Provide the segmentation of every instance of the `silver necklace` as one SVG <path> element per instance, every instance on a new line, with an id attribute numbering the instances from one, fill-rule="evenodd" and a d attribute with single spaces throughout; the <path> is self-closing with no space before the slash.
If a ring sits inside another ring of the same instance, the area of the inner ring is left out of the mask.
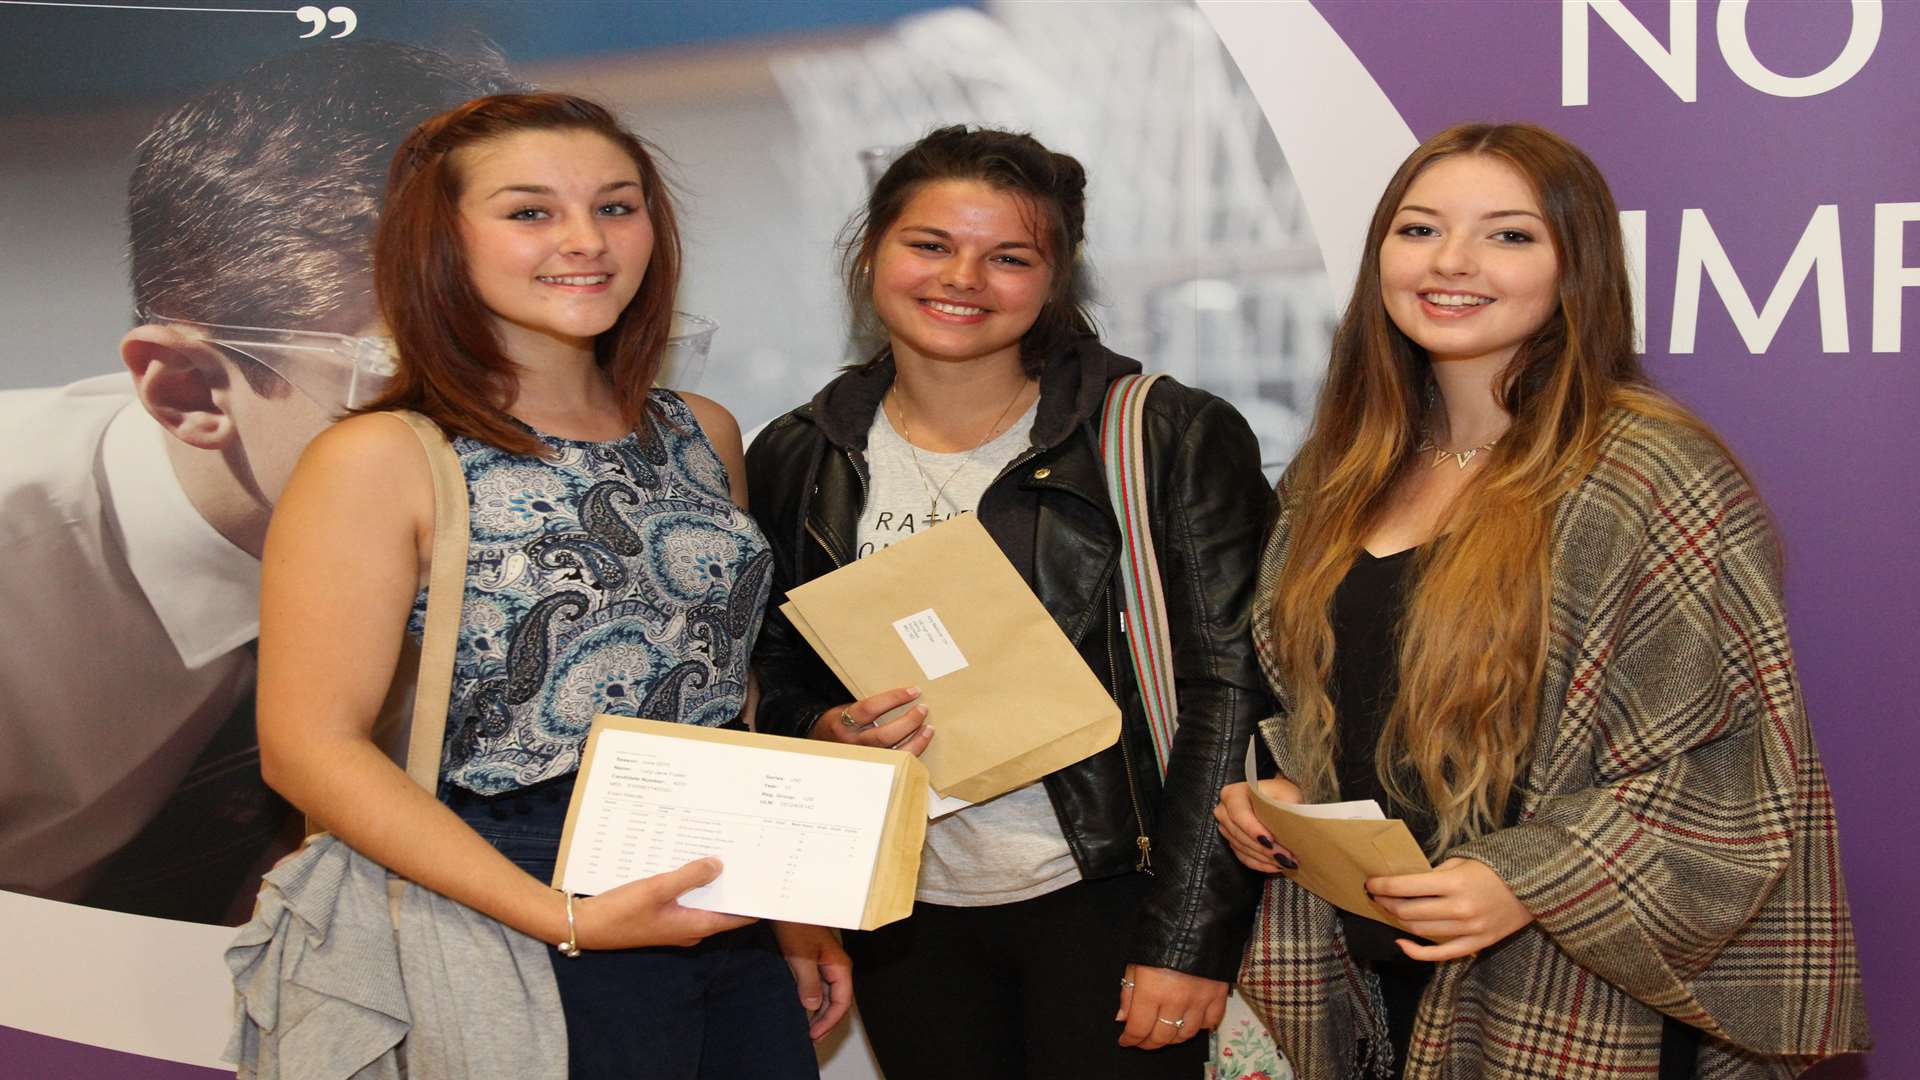
<path id="1" fill-rule="evenodd" d="M 982 438 L 970 449 L 957 467 L 937 487 L 932 484 L 911 437 L 904 400 L 898 392 L 897 380 L 890 389 L 900 420 L 900 435 L 907 444 L 917 473 L 929 498 L 928 521 L 937 520 L 937 507 L 944 490 L 971 462 L 980 449 L 993 440 L 1013 406 L 1023 395 L 1028 382 L 1023 379 L 1017 386 L 1014 394 Z"/>
<path id="2" fill-rule="evenodd" d="M 1422 439 L 1415 448 L 1415 453 L 1433 453 L 1434 457 L 1430 467 L 1436 468 L 1449 458 L 1454 459 L 1459 469 L 1464 470 L 1472 459 L 1481 452 L 1489 450 L 1499 442 L 1500 436 L 1480 445 L 1462 450 L 1454 450 L 1437 447 L 1430 434 L 1423 434 Z"/>

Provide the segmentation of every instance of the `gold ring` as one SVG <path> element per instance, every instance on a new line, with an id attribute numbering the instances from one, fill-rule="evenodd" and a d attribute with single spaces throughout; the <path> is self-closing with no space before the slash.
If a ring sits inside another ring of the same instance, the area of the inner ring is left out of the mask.
<path id="1" fill-rule="evenodd" d="M 849 729 L 856 729 L 863 726 L 853 718 L 849 707 L 841 710 L 839 721 L 842 726 Z"/>
<path id="2" fill-rule="evenodd" d="M 1183 1028 L 1186 1021 L 1184 1018 L 1178 1019 L 1170 1019 L 1162 1017 L 1156 1019 L 1158 1023 L 1167 1024 L 1173 1026 L 1177 1029 Z"/>

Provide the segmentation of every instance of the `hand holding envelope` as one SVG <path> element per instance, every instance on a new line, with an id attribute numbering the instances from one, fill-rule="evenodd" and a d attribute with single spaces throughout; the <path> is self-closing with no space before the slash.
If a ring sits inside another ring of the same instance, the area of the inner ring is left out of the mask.
<path id="1" fill-rule="evenodd" d="M 580 895 L 597 895 L 705 858 L 718 858 L 724 867 L 716 878 L 681 895 L 678 903 L 689 908 L 851 929 L 870 929 L 906 917 L 912 909 L 924 836 L 926 773 L 918 759 L 899 751 L 836 745 L 718 728 L 603 715 L 593 721 L 564 827 L 552 885 Z"/>
<path id="2" fill-rule="evenodd" d="M 938 733 L 922 756 L 937 794 L 978 802 L 1012 790 L 1111 746 L 1119 736 L 1119 710 L 1111 696 L 975 517 L 964 515 L 791 590 L 781 610 L 857 699 L 897 687 L 918 686 Z"/>
<path id="3" fill-rule="evenodd" d="M 922 692 L 916 687 L 901 687 L 879 693 L 842 706 L 832 707 L 818 717 L 809 735 L 813 738 L 853 745 L 898 749 L 920 756 L 935 733 L 935 727 L 927 721 L 927 709 L 918 702 Z"/>
<path id="4" fill-rule="evenodd" d="M 1291 852 L 1299 868 L 1282 872 L 1292 881 L 1342 910 L 1408 930 L 1405 925 L 1371 900 L 1364 885 L 1369 878 L 1426 872 L 1433 868 L 1403 821 L 1386 819 L 1378 804 L 1370 800 L 1329 804 L 1282 804 L 1265 795 L 1256 780 L 1247 784 L 1254 814 L 1276 842 Z M 1250 743 L 1246 764 L 1248 777 L 1255 776 L 1255 748 Z"/>

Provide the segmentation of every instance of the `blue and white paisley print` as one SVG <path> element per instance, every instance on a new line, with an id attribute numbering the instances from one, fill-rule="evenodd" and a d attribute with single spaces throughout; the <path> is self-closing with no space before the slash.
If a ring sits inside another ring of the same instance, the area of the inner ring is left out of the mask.
<path id="1" fill-rule="evenodd" d="M 513 790 L 576 770 L 591 718 L 600 712 L 711 726 L 733 721 L 744 704 L 750 651 L 770 588 L 771 554 L 753 520 L 731 502 L 726 469 L 684 402 L 667 390 L 653 392 L 662 419 L 621 440 L 603 444 L 539 436 L 557 455 L 547 460 L 517 455 L 463 437 L 454 440 L 469 487 L 472 538 L 442 776 L 453 785 L 485 795 Z M 424 622 L 425 592 L 414 604 L 409 630 L 417 636 Z"/>

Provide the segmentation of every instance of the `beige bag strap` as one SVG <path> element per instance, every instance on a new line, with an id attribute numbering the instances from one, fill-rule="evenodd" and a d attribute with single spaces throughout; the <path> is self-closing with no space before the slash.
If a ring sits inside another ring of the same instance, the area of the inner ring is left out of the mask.
<path id="1" fill-rule="evenodd" d="M 427 608 L 414 689 L 406 764 L 407 774 L 430 794 L 436 795 L 461 611 L 469 540 L 468 492 L 459 459 L 438 425 L 422 414 L 408 410 L 393 410 L 383 413 L 405 423 L 419 439 L 428 460 L 434 499 L 434 532 L 429 566 Z M 325 831 L 319 820 L 306 816 L 306 831 L 309 840 Z"/>
<path id="2" fill-rule="evenodd" d="M 469 538 L 468 492 L 459 458 L 439 426 L 421 413 L 395 409 L 386 414 L 406 423 L 418 438 L 428 458 L 433 486 L 434 528 L 420 663 L 414 697 L 406 766 L 409 776 L 430 793 L 436 793 L 452 684 L 457 637 L 463 605 Z"/>

